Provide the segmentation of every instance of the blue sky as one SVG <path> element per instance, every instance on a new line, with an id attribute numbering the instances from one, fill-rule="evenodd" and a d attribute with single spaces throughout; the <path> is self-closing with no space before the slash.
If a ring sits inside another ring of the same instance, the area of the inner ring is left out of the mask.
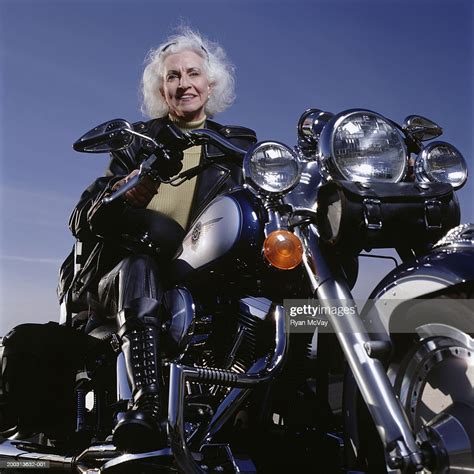
<path id="1" fill-rule="evenodd" d="M 215 117 L 221 123 L 245 125 L 256 130 L 260 139 L 274 139 L 295 145 L 297 118 L 310 106 L 334 112 L 355 107 L 369 108 L 400 122 L 411 113 L 429 117 L 445 128 L 443 139 L 454 144 L 465 155 L 472 173 L 473 91 L 473 3 L 469 0 L 358 0 L 306 1 L 241 0 L 187 1 L 63 0 L 0 0 L 0 335 L 19 322 L 57 320 L 58 312 L 55 289 L 59 264 L 74 243 L 67 227 L 68 216 L 83 189 L 104 170 L 107 162 L 106 155 L 83 155 L 73 152 L 70 144 L 87 130 L 108 119 L 122 117 L 134 121 L 140 119 L 138 86 L 146 53 L 183 21 L 222 45 L 236 66 L 237 100 L 231 109 Z M 356 295 L 365 295 L 377 276 L 389 269 L 371 260 L 363 263 L 362 276 Z M 473 187 L 471 182 L 460 193 L 463 222 L 474 221 Z"/>

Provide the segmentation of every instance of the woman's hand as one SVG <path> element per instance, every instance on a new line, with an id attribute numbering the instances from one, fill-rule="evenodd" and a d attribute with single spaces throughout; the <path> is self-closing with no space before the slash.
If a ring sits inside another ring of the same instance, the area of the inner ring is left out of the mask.
<path id="1" fill-rule="evenodd" d="M 160 183 L 152 180 L 149 176 L 145 176 L 134 188 L 128 191 L 123 195 L 123 199 L 133 208 L 145 208 L 157 192 Z M 138 174 L 139 170 L 135 169 L 128 175 L 114 184 L 112 188 L 113 192 L 125 184 Z"/>

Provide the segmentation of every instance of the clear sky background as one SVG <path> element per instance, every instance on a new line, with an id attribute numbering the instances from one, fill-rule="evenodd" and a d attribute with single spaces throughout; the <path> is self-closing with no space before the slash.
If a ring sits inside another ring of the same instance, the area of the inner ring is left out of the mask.
<path id="1" fill-rule="evenodd" d="M 58 306 L 55 293 L 58 268 L 74 242 L 67 227 L 68 216 L 84 188 L 105 170 L 107 156 L 75 154 L 70 145 L 87 130 L 104 121 L 119 117 L 134 121 L 140 119 L 138 86 L 146 53 L 170 34 L 183 21 L 222 45 L 236 66 L 237 101 L 229 110 L 215 117 L 220 123 L 245 125 L 256 130 L 260 139 L 274 139 L 295 145 L 297 118 L 310 106 L 333 112 L 356 107 L 369 108 L 401 123 L 408 114 L 418 114 L 431 118 L 444 128 L 444 139 L 460 149 L 473 172 L 473 2 L 469 0 L 331 0 L 253 0 L 133 1 L 107 0 L 98 1 L 0 0 L 0 335 L 19 322 L 58 320 Z M 389 267 L 365 258 L 356 295 L 363 297 Z M 463 222 L 474 222 L 473 179 L 460 193 Z"/>

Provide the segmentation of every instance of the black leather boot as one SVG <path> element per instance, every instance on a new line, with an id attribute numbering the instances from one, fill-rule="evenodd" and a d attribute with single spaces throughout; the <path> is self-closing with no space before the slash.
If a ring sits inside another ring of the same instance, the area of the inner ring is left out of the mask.
<path id="1" fill-rule="evenodd" d="M 163 412 L 161 401 L 162 377 L 159 349 L 160 323 L 158 317 L 143 313 L 132 317 L 124 310 L 125 314 L 119 315 L 119 319 L 126 319 L 119 332 L 121 339 L 121 345 L 125 360 L 127 372 L 132 391 L 133 405 L 129 411 L 119 414 L 113 434 L 113 442 L 119 449 L 130 452 L 144 452 L 159 449 L 166 445 L 166 436 L 165 429 L 161 423 Z M 156 315 L 157 307 L 154 308 Z"/>

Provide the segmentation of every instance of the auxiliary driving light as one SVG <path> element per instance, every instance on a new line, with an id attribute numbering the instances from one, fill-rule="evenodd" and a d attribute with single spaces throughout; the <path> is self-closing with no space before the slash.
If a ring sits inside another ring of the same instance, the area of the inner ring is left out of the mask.
<path id="1" fill-rule="evenodd" d="M 292 149 L 282 143 L 271 141 L 265 141 L 256 144 L 247 151 L 243 163 L 243 172 L 245 180 L 251 184 L 253 188 L 264 195 L 278 195 L 288 192 L 298 184 L 301 173 L 301 166 L 298 158 Z"/>
<path id="2" fill-rule="evenodd" d="M 418 156 L 415 161 L 415 175 L 418 181 L 423 182 L 438 182 L 451 184 L 454 189 L 460 189 L 466 182 L 468 175 L 467 164 L 461 152 L 452 145 L 448 143 L 440 141 L 434 141 L 427 145 Z"/>
<path id="3" fill-rule="evenodd" d="M 263 249 L 265 257 L 270 264 L 275 267 L 282 270 L 290 270 L 295 268 L 301 263 L 303 254 L 303 247 L 300 239 L 291 232 L 286 230 L 277 230 L 270 233 L 264 242 Z"/>

